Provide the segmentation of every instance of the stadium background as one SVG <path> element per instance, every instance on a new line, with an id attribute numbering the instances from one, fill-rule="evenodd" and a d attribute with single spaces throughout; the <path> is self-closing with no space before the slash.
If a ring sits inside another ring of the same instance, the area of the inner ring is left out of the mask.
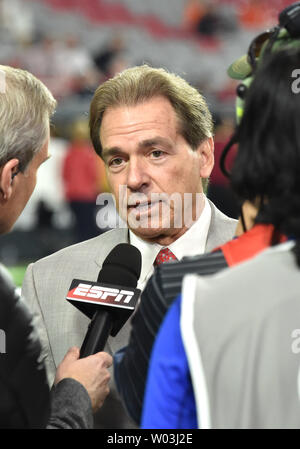
<path id="1" fill-rule="evenodd" d="M 65 188 L 64 161 L 74 147 L 83 146 L 82 158 L 94 158 L 93 152 L 89 145 L 87 124 L 90 102 L 95 88 L 102 82 L 124 68 L 134 65 L 145 63 L 172 71 L 182 76 L 203 93 L 214 116 L 216 150 L 216 166 L 210 181 L 208 195 L 221 210 L 233 217 L 237 217 L 237 206 L 229 191 L 227 182 L 218 169 L 218 157 L 234 126 L 234 105 L 236 82 L 227 78 L 226 69 L 232 61 L 246 52 L 250 42 L 259 32 L 276 24 L 278 11 L 293 2 L 280 0 L 59 0 L 0 0 L 0 63 L 26 69 L 41 79 L 51 90 L 58 102 L 57 110 L 51 127 L 52 136 L 49 149 L 52 158 L 39 169 L 37 188 L 11 233 L 1 237 L 0 260 L 9 267 L 17 285 L 21 285 L 27 264 L 80 240 L 77 232 L 75 215 Z M 107 187 L 101 162 L 93 159 L 90 165 L 96 167 L 95 194 L 106 191 Z M 95 221 L 96 208 L 93 213 L 86 213 L 85 220 Z M 95 234 L 107 230 L 94 228 L 91 232 Z"/>

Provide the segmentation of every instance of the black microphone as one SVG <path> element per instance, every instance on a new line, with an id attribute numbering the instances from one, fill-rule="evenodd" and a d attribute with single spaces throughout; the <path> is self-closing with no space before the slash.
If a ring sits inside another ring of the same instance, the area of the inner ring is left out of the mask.
<path id="1" fill-rule="evenodd" d="M 71 303 L 91 319 L 88 330 L 80 350 L 80 358 L 82 358 L 103 350 L 109 335 L 115 336 L 125 323 L 133 312 L 141 292 L 136 286 L 141 272 L 141 253 L 137 248 L 129 244 L 124 243 L 116 246 L 108 255 L 104 261 L 96 282 L 74 279 L 67 295 L 67 300 Z"/>

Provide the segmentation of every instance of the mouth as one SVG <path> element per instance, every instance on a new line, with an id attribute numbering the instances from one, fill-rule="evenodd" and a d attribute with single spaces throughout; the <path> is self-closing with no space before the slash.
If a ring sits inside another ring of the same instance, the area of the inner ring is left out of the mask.
<path id="1" fill-rule="evenodd" d="M 151 213 L 154 208 L 155 207 L 161 203 L 161 201 L 157 201 L 153 202 L 150 201 L 146 202 L 138 202 L 132 205 L 129 204 L 127 207 L 129 211 L 129 212 L 134 211 L 139 213 L 140 214 L 146 214 Z"/>

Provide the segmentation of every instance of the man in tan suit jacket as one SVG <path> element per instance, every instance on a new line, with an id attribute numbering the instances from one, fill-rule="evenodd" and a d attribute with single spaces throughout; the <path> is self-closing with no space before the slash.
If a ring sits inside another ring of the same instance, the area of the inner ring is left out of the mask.
<path id="1" fill-rule="evenodd" d="M 147 66 L 128 69 L 100 86 L 97 90 L 91 103 L 90 124 L 91 136 L 95 150 L 104 159 L 109 186 L 116 199 L 116 208 L 128 228 L 114 229 L 97 237 L 62 250 L 28 267 L 23 286 L 23 292 L 36 314 L 36 323 L 39 327 L 51 384 L 55 369 L 70 344 L 81 346 L 88 326 L 88 319 L 65 300 L 66 294 L 73 278 L 96 280 L 104 259 L 118 243 L 132 243 L 142 252 L 142 271 L 138 287 L 143 288 L 154 269 L 153 265 L 161 249 L 168 248 L 176 259 L 209 251 L 231 239 L 235 233 L 236 221 L 225 216 L 205 197 L 206 180 L 210 175 L 214 161 L 213 154 L 212 119 L 204 99 L 199 93 L 181 78 L 160 69 L 153 69 Z M 135 426 L 127 416 L 113 387 L 111 393 L 96 419 L 96 427 L 109 428 L 130 428 Z M 111 354 L 128 343 L 130 326 L 128 322 L 115 338 L 109 338 L 105 350 Z M 125 193 L 125 202 L 121 194 L 120 185 Z M 160 199 L 153 199 L 159 193 Z"/>

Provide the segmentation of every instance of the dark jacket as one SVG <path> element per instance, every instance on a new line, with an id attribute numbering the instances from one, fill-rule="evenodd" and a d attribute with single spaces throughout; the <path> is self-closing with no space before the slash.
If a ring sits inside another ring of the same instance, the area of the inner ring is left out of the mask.
<path id="1" fill-rule="evenodd" d="M 40 357 L 41 348 L 40 343 L 32 323 L 32 317 L 4 267 L 0 264 L 0 336 L 1 340 L 0 367 L 0 428 L 41 428 L 46 427 L 50 412 L 50 394 L 44 365 Z"/>
<path id="2" fill-rule="evenodd" d="M 41 347 L 39 339 L 33 325 L 33 318 L 26 305 L 13 283 L 6 269 L 0 264 L 0 428 L 41 428 L 56 429 L 93 428 L 93 416 L 90 398 L 85 388 L 80 383 L 73 379 L 64 379 L 58 383 L 56 387 L 51 390 L 51 397 L 47 379 L 45 366 L 41 357 Z"/>

